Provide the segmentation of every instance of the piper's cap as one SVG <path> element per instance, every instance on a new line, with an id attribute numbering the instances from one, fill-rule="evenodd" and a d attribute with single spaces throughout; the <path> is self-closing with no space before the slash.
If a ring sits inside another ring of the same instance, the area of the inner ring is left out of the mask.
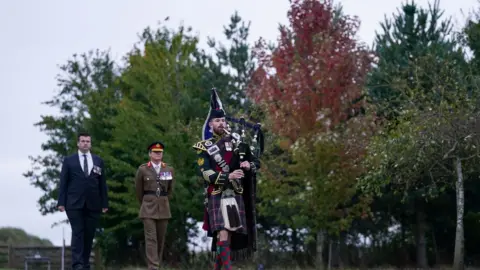
<path id="1" fill-rule="evenodd" d="M 164 151 L 164 147 L 165 147 L 163 143 L 160 141 L 156 141 L 149 145 L 148 150 L 148 151 L 157 152 L 162 152 Z"/>
<path id="2" fill-rule="evenodd" d="M 217 109 L 212 110 L 210 114 L 210 119 L 216 118 L 220 118 L 225 117 L 225 113 L 223 109 L 221 109 L 217 108 Z"/>

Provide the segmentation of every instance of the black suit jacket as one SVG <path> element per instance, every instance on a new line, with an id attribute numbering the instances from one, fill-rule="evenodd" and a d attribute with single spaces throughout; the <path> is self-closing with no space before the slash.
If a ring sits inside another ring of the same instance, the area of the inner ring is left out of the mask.
<path id="1" fill-rule="evenodd" d="M 81 166 L 78 153 L 65 157 L 60 174 L 60 184 L 58 202 L 58 206 L 64 206 L 66 210 L 82 209 L 85 205 L 90 210 L 99 211 L 103 208 L 108 208 L 108 202 L 107 187 L 104 168 L 104 163 L 102 159 L 92 153 L 93 166 L 88 177 L 85 176 Z"/>

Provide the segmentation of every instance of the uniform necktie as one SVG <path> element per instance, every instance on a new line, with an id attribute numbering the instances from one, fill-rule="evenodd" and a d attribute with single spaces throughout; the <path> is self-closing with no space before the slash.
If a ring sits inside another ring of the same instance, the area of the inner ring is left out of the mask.
<path id="1" fill-rule="evenodd" d="M 87 178 L 88 175 L 88 171 L 89 173 L 88 166 L 87 158 L 86 154 L 82 155 L 84 156 L 84 164 L 83 169 L 84 167 L 84 173 Z"/>

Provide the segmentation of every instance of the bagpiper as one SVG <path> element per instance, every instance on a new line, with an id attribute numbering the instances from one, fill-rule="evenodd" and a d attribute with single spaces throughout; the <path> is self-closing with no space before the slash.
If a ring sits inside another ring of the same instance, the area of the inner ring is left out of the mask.
<path id="1" fill-rule="evenodd" d="M 208 232 L 208 236 L 213 238 L 211 248 L 214 253 L 215 261 L 214 270 L 231 269 L 231 261 L 249 257 L 256 249 L 255 198 L 255 175 L 260 166 L 258 159 L 252 152 L 250 147 L 243 141 L 237 133 L 231 133 L 228 128 L 226 115 L 215 89 L 212 89 L 210 110 L 204 125 L 202 139 L 193 146 L 197 153 L 197 168 L 198 174 L 203 180 L 204 184 L 205 203 L 204 201 L 205 211 L 203 229 Z"/>

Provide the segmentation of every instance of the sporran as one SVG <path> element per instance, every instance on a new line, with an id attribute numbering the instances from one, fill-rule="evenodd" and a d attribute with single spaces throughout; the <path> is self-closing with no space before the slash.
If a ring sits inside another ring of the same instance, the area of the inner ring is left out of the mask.
<path id="1" fill-rule="evenodd" d="M 226 190 L 222 192 L 222 195 L 220 208 L 223 219 L 225 224 L 224 226 L 226 230 L 235 231 L 242 227 L 241 221 L 240 219 L 239 208 L 236 200 L 234 191 L 230 189 L 226 189 Z"/>

